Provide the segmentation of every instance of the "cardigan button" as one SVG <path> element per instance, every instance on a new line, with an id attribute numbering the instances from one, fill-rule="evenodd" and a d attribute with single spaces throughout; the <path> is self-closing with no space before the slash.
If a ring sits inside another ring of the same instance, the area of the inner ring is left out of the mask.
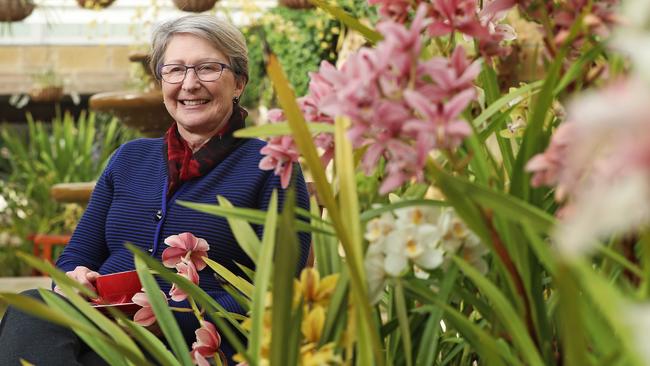
<path id="1" fill-rule="evenodd" d="M 154 217 L 156 221 L 160 221 L 162 219 L 163 215 L 163 214 L 162 210 L 158 210 L 155 214 Z"/>

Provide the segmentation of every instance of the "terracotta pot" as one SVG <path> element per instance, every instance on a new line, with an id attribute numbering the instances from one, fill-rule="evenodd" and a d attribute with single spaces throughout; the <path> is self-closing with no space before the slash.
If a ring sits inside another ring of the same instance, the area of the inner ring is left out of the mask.
<path id="1" fill-rule="evenodd" d="M 0 0 L 0 22 L 7 22 L 20 21 L 24 19 L 30 15 L 35 7 L 33 1 L 29 0 Z"/>
<path id="2" fill-rule="evenodd" d="M 307 9 L 315 7 L 307 0 L 279 0 L 279 4 L 286 7 L 294 9 Z"/>
<path id="3" fill-rule="evenodd" d="M 46 87 L 40 87 L 34 88 L 30 91 L 29 95 L 31 100 L 37 102 L 56 102 L 61 100 L 64 94 L 63 91 L 63 87 L 59 86 L 48 86 Z"/>
<path id="4" fill-rule="evenodd" d="M 215 4 L 218 0 L 172 0 L 177 8 L 183 11 L 200 13 L 209 10 L 213 8 Z"/>
<path id="5" fill-rule="evenodd" d="M 111 5 L 114 1 L 115 0 L 77 0 L 77 4 L 78 3 L 80 7 L 88 9 L 98 9 L 105 8 Z"/>
<path id="6" fill-rule="evenodd" d="M 174 121 L 167 111 L 163 103 L 162 92 L 159 90 L 152 90 L 147 92 L 135 92 L 131 91 L 117 92 L 106 92 L 93 95 L 89 101 L 89 107 L 93 110 L 106 112 L 114 115 L 126 126 L 136 129 L 144 135 L 150 137 L 158 137 L 163 136 L 165 132 Z"/>

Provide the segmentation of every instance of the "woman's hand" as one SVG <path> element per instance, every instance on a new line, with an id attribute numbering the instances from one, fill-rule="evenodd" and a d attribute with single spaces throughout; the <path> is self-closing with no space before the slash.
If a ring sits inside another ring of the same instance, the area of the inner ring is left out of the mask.
<path id="1" fill-rule="evenodd" d="M 90 269 L 84 266 L 78 266 L 72 271 L 66 272 L 66 275 L 71 278 L 93 291 L 95 291 L 95 287 L 94 284 L 97 278 L 100 274 L 98 272 L 90 270 Z M 57 284 L 54 289 L 55 292 L 63 296 L 66 296 L 61 289 Z"/>

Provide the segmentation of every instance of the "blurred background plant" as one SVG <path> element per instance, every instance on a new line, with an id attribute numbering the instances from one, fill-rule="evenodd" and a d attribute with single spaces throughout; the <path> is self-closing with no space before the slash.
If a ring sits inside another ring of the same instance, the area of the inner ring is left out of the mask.
<path id="1" fill-rule="evenodd" d="M 254 109 L 261 105 L 268 108 L 277 106 L 272 85 L 266 75 L 263 56 L 264 40 L 277 53 L 281 63 L 287 70 L 291 70 L 289 77 L 297 93 L 302 95 L 306 93 L 309 81 L 309 72 L 317 71 L 321 60 L 335 61 L 338 55 L 339 39 L 341 32 L 341 23 L 332 18 L 320 9 L 306 10 L 299 10 L 282 7 L 275 7 L 266 12 L 254 23 L 243 29 L 249 47 L 249 71 L 250 81 L 242 98 L 241 104 L 250 109 Z"/>
<path id="2" fill-rule="evenodd" d="M 48 123 L 33 120 L 28 114 L 28 125 L 26 130 L 17 126 L 5 125 L 0 129 L 0 142 L 3 164 L 8 168 L 0 182 L 6 207 L 1 211 L 7 226 L 1 226 L 18 244 L 13 246 L 25 250 L 31 250 L 27 238 L 30 234 L 41 233 L 55 234 L 72 232 L 84 208 L 77 204 L 63 204 L 55 201 L 50 195 L 50 189 L 55 183 L 85 182 L 95 180 L 103 169 L 113 151 L 122 143 L 134 138 L 136 134 L 120 124 L 110 116 L 84 112 L 76 120 L 67 112 Z M 25 273 L 24 268 L 16 268 L 15 258 L 6 253 L 3 268 L 15 268 L 4 275 L 17 275 Z"/>

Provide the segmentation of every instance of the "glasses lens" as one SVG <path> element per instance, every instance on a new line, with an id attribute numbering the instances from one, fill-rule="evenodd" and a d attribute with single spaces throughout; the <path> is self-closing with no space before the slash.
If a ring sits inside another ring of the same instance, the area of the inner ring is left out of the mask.
<path id="1" fill-rule="evenodd" d="M 200 64 L 195 67 L 196 73 L 200 80 L 205 81 L 214 81 L 220 78 L 223 68 L 221 64 L 219 63 L 207 62 L 209 63 L 204 63 Z"/>
<path id="2" fill-rule="evenodd" d="M 186 67 L 183 65 L 178 65 L 173 64 L 167 65 L 162 66 L 161 71 L 161 75 L 164 81 L 171 83 L 177 83 L 182 82 L 185 76 L 186 71 Z"/>

